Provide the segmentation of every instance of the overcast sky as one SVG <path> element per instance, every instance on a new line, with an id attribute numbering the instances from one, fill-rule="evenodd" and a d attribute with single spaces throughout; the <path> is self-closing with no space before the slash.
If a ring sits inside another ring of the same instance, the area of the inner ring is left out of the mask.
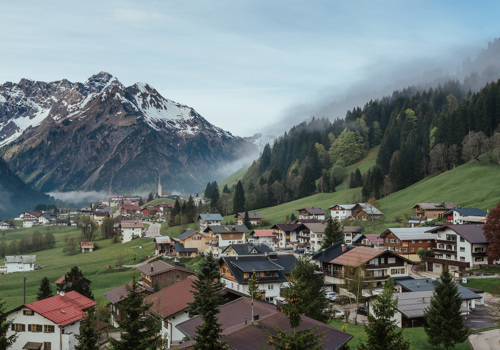
<path id="1" fill-rule="evenodd" d="M 165 97 L 193 107 L 210 122 L 237 135 L 248 136 L 286 118 L 291 113 L 309 114 L 334 98 L 343 98 L 355 86 L 385 84 L 390 79 L 398 79 L 393 73 L 431 69 L 433 65 L 449 65 L 453 70 L 462 61 L 464 52 L 475 52 L 500 35 L 500 1 L 363 1 L 224 0 L 196 1 L 180 0 L 138 1 L 12 1 L 0 0 L 0 83 L 7 81 L 17 82 L 22 78 L 46 81 L 65 79 L 84 82 L 90 75 L 106 70 L 127 86 L 139 81 L 149 83 Z"/>

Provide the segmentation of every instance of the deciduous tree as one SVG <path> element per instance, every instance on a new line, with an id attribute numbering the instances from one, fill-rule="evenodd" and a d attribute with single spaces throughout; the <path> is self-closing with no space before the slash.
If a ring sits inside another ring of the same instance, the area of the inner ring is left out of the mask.
<path id="1" fill-rule="evenodd" d="M 429 343 L 434 346 L 442 345 L 447 349 L 465 341 L 468 333 L 464 325 L 464 319 L 461 313 L 461 308 L 462 300 L 457 286 L 448 270 L 444 270 L 441 275 L 441 281 L 436 284 L 430 305 L 424 312 L 424 316 L 427 324 L 424 328 L 427 334 Z"/>
<path id="2" fill-rule="evenodd" d="M 488 260 L 495 261 L 500 259 L 500 201 L 495 208 L 491 210 L 487 217 L 486 223 L 483 227 L 484 234 L 487 242 L 488 242 L 487 252 L 488 256 Z"/>
<path id="3" fill-rule="evenodd" d="M 257 277 L 255 271 L 252 271 L 252 275 L 250 277 L 248 281 L 248 294 L 252 300 L 261 301 L 262 301 L 262 292 L 260 291 Z"/>

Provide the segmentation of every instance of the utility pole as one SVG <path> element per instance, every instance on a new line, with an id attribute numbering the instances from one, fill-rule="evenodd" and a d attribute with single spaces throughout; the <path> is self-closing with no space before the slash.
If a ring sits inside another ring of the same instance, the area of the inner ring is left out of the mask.
<path id="1" fill-rule="evenodd" d="M 24 294 L 23 304 L 26 304 L 26 283 L 27 277 L 25 276 L 23 277 L 24 283 L 24 291 L 23 296 Z"/>

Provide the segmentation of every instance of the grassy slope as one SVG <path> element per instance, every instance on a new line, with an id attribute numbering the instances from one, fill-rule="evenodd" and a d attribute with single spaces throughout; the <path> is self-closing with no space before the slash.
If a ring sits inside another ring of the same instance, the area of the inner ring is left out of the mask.
<path id="1" fill-rule="evenodd" d="M 495 164 L 489 164 L 484 154 L 478 163 L 472 161 L 445 173 L 435 176 L 430 176 L 407 188 L 392 194 L 380 200 L 380 208 L 385 214 L 383 218 L 376 222 L 376 232 L 380 232 L 389 227 L 399 227 L 401 218 L 406 214 L 413 215 L 411 208 L 417 202 L 437 202 L 446 201 L 462 207 L 477 207 L 485 210 L 493 208 L 500 200 L 500 167 Z M 360 188 L 350 190 L 345 184 L 336 187 L 338 192 L 317 194 L 277 206 L 256 210 L 263 214 L 265 218 L 273 224 L 283 222 L 284 217 L 293 213 L 297 216 L 297 209 L 308 207 L 320 207 L 325 210 L 334 204 L 343 203 L 353 203 L 360 200 Z M 374 165 L 378 149 L 372 149 L 364 160 L 347 168 L 349 173 L 359 166 L 361 173 Z M 366 228 L 370 227 L 370 223 L 353 221 L 352 225 L 360 225 Z M 227 216 L 224 220 L 231 220 L 233 216 Z"/>
<path id="2" fill-rule="evenodd" d="M 121 256 L 125 264 L 133 264 L 145 260 L 147 255 L 152 255 L 154 250 L 152 239 L 137 239 L 125 244 L 118 243 L 114 244 L 109 240 L 96 241 L 100 248 L 94 252 L 85 254 L 78 253 L 72 256 L 67 255 L 62 253 L 65 235 L 79 236 L 79 230 L 71 227 L 57 227 L 52 231 L 57 239 L 55 248 L 34 253 L 37 257 L 36 263 L 42 265 L 44 269 L 22 273 L 16 273 L 0 276 L 0 296 L 6 303 L 6 309 L 11 309 L 23 303 L 23 276 L 27 276 L 27 302 L 35 301 L 37 292 L 42 278 L 46 276 L 52 283 L 76 265 L 82 270 L 85 276 L 92 281 L 92 290 L 97 301 L 104 300 L 103 292 L 129 282 L 132 269 L 106 269 L 108 265 L 115 265 Z M 31 235 L 35 229 L 6 231 L 5 239 L 9 240 L 26 235 Z M 38 228 L 43 234 L 46 228 Z M 0 265 L 4 262 L 0 260 Z"/>
<path id="3" fill-rule="evenodd" d="M 233 185 L 236 185 L 238 181 L 242 179 L 244 175 L 247 171 L 249 167 L 245 167 L 240 169 L 222 181 L 218 184 L 220 190 L 222 190 L 226 184 L 230 189 Z"/>

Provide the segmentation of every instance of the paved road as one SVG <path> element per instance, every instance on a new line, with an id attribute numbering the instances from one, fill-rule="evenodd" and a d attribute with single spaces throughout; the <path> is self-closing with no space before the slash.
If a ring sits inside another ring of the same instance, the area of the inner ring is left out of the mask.
<path id="1" fill-rule="evenodd" d="M 150 225 L 146 231 L 145 234 L 148 235 L 153 238 L 154 237 L 160 236 L 161 234 L 160 235 L 161 224 L 148 222 L 142 222 Z"/>
<path id="2" fill-rule="evenodd" d="M 470 313 L 465 321 L 465 327 L 471 329 L 476 329 L 483 328 L 492 327 L 497 324 L 491 320 L 491 316 L 489 315 L 488 310 L 485 305 L 478 305 L 475 310 Z"/>
<path id="3" fill-rule="evenodd" d="M 476 350 L 496 350 L 500 349 L 500 329 L 494 329 L 492 330 L 476 333 L 469 335 L 469 340 L 473 349 Z"/>

